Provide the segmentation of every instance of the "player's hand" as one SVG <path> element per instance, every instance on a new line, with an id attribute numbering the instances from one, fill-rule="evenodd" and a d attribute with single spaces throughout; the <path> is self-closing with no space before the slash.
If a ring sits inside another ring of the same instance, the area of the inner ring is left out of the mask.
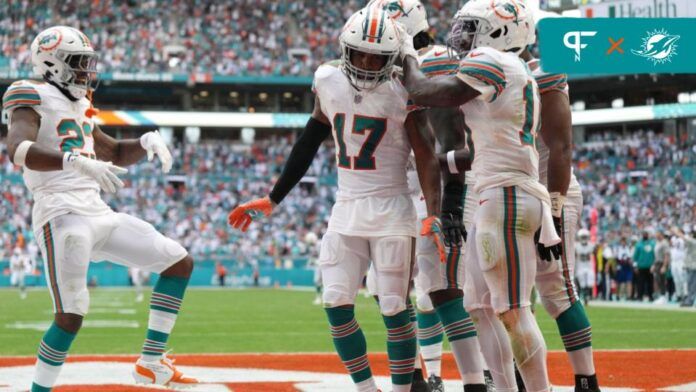
<path id="1" fill-rule="evenodd" d="M 440 261 L 444 263 L 446 259 L 446 252 L 444 244 L 444 238 L 441 221 L 435 216 L 430 216 L 422 220 L 421 236 L 424 236 L 430 238 L 436 246 L 439 254 Z"/>
<path id="2" fill-rule="evenodd" d="M 398 22 L 394 22 L 396 26 L 399 35 L 400 43 L 400 57 L 403 62 L 406 57 L 410 56 L 418 60 L 418 53 L 415 49 L 413 43 L 413 36 L 409 35 L 406 29 L 402 24 Z"/>
<path id="3" fill-rule="evenodd" d="M 63 166 L 64 170 L 73 170 L 81 174 L 92 178 L 96 180 L 102 190 L 110 193 L 114 193 L 119 189 L 125 185 L 117 175 L 128 173 L 127 169 L 114 165 L 110 162 L 106 162 L 87 158 L 78 154 L 70 153 L 65 156 Z"/>
<path id="4" fill-rule="evenodd" d="M 462 215 L 455 212 L 442 212 L 441 215 L 442 230 L 444 235 L 444 245 L 447 247 L 461 247 L 462 243 L 462 240 L 466 241 L 466 230 L 462 221 Z"/>
<path id="5" fill-rule="evenodd" d="M 563 241 L 557 244 L 548 247 L 543 244 L 539 242 L 539 238 L 541 229 L 539 229 L 535 234 L 534 240 L 537 247 L 538 252 L 541 259 L 550 262 L 557 260 L 561 258 L 563 254 Z M 563 236 L 561 224 L 561 218 L 553 216 L 553 220 L 555 229 L 560 238 L 563 239 Z"/>
<path id="6" fill-rule="evenodd" d="M 228 224 L 244 232 L 246 231 L 253 220 L 259 218 L 262 214 L 265 216 L 269 216 L 274 208 L 273 203 L 268 196 L 260 199 L 256 199 L 238 206 L 228 215 Z"/>
<path id="7" fill-rule="evenodd" d="M 152 161 L 155 155 L 157 155 L 162 165 L 162 169 L 164 173 L 168 173 L 171 169 L 172 165 L 172 156 L 163 138 L 158 130 L 154 131 L 148 132 L 141 136 L 140 141 L 141 146 L 147 153 L 147 157 L 148 161 Z"/>

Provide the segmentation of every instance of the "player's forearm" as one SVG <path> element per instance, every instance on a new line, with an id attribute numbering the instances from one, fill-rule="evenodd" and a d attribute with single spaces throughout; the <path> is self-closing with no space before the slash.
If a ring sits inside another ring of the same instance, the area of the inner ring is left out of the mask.
<path id="1" fill-rule="evenodd" d="M 119 140 L 117 143 L 117 148 L 113 162 L 116 166 L 126 166 L 134 164 L 143 159 L 146 155 L 146 151 L 141 144 L 140 139 L 128 139 L 126 140 Z"/>
<path id="2" fill-rule="evenodd" d="M 438 161 L 442 172 L 443 181 L 446 183 L 449 181 L 458 180 L 464 181 L 464 172 L 471 170 L 471 158 L 468 150 L 464 149 L 463 149 L 437 154 Z"/>
<path id="3" fill-rule="evenodd" d="M 566 195 L 570 184 L 572 159 L 572 146 L 569 144 L 564 144 L 551 151 L 550 152 L 547 169 L 547 176 L 548 192 L 558 192 L 562 195 Z"/>
<path id="4" fill-rule="evenodd" d="M 28 150 L 25 161 L 25 166 L 30 169 L 36 171 L 58 171 L 63 169 L 63 165 L 64 153 L 47 149 L 36 144 L 33 144 Z"/>
<path id="5" fill-rule="evenodd" d="M 300 136 L 293 147 L 281 174 L 270 193 L 269 197 L 274 204 L 280 204 L 286 196 L 300 181 L 304 176 L 309 168 L 321 144 L 328 136 L 331 130 L 331 127 L 311 117 L 305 129 L 305 130 Z"/>
<path id="6" fill-rule="evenodd" d="M 434 154 L 419 159 L 416 155 L 416 167 L 420 183 L 424 196 L 429 217 L 435 215 L 439 216 L 441 210 L 440 206 L 441 194 L 441 177 L 439 164 Z"/>

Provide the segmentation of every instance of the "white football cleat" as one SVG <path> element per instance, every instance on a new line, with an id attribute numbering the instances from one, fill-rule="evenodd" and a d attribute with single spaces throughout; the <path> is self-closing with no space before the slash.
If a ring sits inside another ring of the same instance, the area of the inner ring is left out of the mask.
<path id="1" fill-rule="evenodd" d="M 132 374 L 137 384 L 160 385 L 175 389 L 185 389 L 198 384 L 198 380 L 184 375 L 174 367 L 172 359 L 168 358 L 166 352 L 159 361 L 153 362 L 149 362 L 138 359 L 135 365 L 135 368 Z"/>

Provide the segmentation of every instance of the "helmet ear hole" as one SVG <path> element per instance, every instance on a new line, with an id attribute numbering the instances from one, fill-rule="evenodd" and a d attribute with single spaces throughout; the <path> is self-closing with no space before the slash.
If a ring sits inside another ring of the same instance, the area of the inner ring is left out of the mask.
<path id="1" fill-rule="evenodd" d="M 54 65 L 55 64 L 49 61 L 44 61 L 44 64 L 50 67 L 53 67 Z"/>
<path id="2" fill-rule="evenodd" d="M 500 28 L 490 34 L 491 37 L 493 38 L 497 38 L 501 35 L 502 31 Z"/>

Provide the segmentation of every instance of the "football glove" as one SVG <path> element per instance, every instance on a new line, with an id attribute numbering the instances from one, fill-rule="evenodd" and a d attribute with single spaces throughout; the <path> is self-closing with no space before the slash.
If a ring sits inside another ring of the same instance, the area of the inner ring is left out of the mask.
<path id="1" fill-rule="evenodd" d="M 541 228 L 535 234 L 534 240 L 537 247 L 538 252 L 541 259 L 550 262 L 560 259 L 563 254 L 563 241 L 557 244 L 548 247 L 543 244 L 539 242 Z M 561 217 L 557 217 L 553 217 L 554 226 L 559 237 L 563 240 L 563 236 L 561 224 Z"/>
<path id="2" fill-rule="evenodd" d="M 125 185 L 117 175 L 128 173 L 127 169 L 114 165 L 110 162 L 106 162 L 94 159 L 87 158 L 75 153 L 65 153 L 63 160 L 63 170 L 67 170 L 74 171 L 86 176 L 93 178 L 99 185 L 102 190 L 110 193 L 114 193 L 119 189 Z"/>
<path id="3" fill-rule="evenodd" d="M 274 207 L 269 197 L 265 197 L 260 199 L 256 199 L 238 206 L 228 215 L 228 224 L 246 233 L 246 231 L 253 220 L 262 216 L 269 216 L 271 213 Z"/>
<path id="4" fill-rule="evenodd" d="M 441 218 L 442 228 L 444 236 L 444 245 L 447 247 L 461 247 L 463 239 L 465 242 L 467 234 L 463 223 L 461 214 L 450 212 L 441 212 Z"/>
<path id="5" fill-rule="evenodd" d="M 147 153 L 147 157 L 148 161 L 152 161 L 155 155 L 157 155 L 162 165 L 162 169 L 164 173 L 168 173 L 172 167 L 172 156 L 164 140 L 158 130 L 149 132 L 148 132 L 141 136 L 140 141 L 141 146 Z"/>
<path id="6" fill-rule="evenodd" d="M 421 236 L 429 237 L 435 245 L 438 251 L 440 260 L 443 264 L 446 260 L 446 252 L 444 244 L 444 237 L 443 233 L 442 226 L 440 219 L 435 216 L 430 216 L 422 220 Z"/>

